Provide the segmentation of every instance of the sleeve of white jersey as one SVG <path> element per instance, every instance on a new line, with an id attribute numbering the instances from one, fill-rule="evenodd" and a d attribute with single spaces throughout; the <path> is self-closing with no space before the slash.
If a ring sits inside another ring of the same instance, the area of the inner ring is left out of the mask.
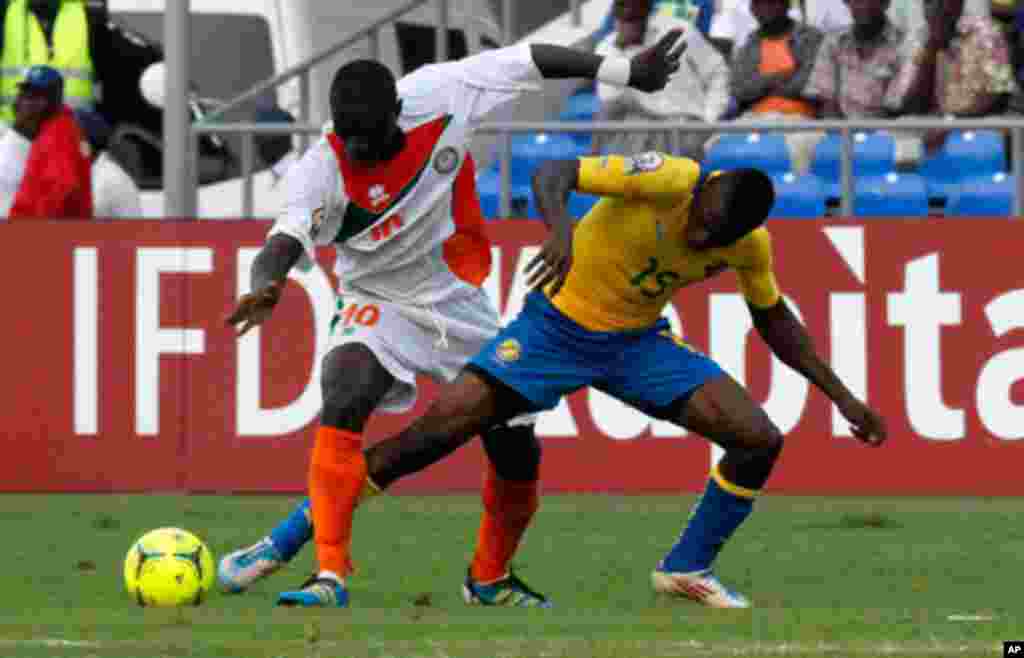
<path id="1" fill-rule="evenodd" d="M 303 272 L 311 269 L 315 259 L 315 245 L 330 244 L 330 239 L 323 230 L 326 219 L 328 193 L 332 181 L 330 165 L 321 143 L 308 150 L 306 154 L 288 170 L 283 182 L 285 186 L 285 198 L 284 205 L 268 237 L 277 234 L 285 234 L 299 241 L 303 245 L 304 253 L 297 265 Z"/>
<path id="2" fill-rule="evenodd" d="M 535 64 L 529 44 L 521 44 L 510 47 L 489 50 L 458 61 L 424 66 L 399 81 L 400 94 L 412 114 L 438 111 L 437 103 L 445 103 L 445 111 L 472 121 L 482 119 L 503 105 L 525 94 L 542 90 L 543 76 Z"/>

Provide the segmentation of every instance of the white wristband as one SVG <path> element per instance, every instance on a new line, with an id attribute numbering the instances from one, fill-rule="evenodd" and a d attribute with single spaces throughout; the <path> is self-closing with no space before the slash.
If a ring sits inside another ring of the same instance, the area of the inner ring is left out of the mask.
<path id="1" fill-rule="evenodd" d="M 597 72 L 596 79 L 600 82 L 622 87 L 628 86 L 631 72 L 631 63 L 628 58 L 611 56 L 606 56 L 599 67 Z"/>

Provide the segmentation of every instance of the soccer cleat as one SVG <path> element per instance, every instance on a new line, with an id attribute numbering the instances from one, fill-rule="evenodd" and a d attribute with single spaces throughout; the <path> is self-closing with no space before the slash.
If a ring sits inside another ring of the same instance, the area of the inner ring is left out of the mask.
<path id="1" fill-rule="evenodd" d="M 725 587 L 711 571 L 711 569 L 689 573 L 669 572 L 657 570 L 652 573 L 652 583 L 655 590 L 662 593 L 691 600 L 710 607 L 719 608 L 748 608 L 752 605 L 746 597 Z"/>
<path id="2" fill-rule="evenodd" d="M 217 576 L 219 588 L 225 593 L 242 593 L 255 582 L 277 571 L 285 563 L 269 538 L 264 538 L 259 542 L 247 548 L 241 549 L 228 554 L 221 560 L 218 566 Z"/>
<path id="3" fill-rule="evenodd" d="M 471 574 L 467 576 L 463 589 L 463 597 L 466 603 L 490 606 L 528 607 L 551 608 L 552 604 L 545 596 L 531 589 L 512 572 L 503 578 L 490 584 L 481 584 L 474 581 Z"/>
<path id="4" fill-rule="evenodd" d="M 282 592 L 278 597 L 276 605 L 292 607 L 336 607 L 341 608 L 348 607 L 349 601 L 349 595 L 343 583 L 330 578 L 323 578 L 313 575 L 298 590 Z"/>

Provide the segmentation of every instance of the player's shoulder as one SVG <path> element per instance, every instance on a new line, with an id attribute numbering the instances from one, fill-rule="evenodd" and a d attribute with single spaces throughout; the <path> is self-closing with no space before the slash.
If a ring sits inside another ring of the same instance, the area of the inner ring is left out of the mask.
<path id="1" fill-rule="evenodd" d="M 728 248 L 731 256 L 730 260 L 736 267 L 749 268 L 770 268 L 772 263 L 772 243 L 771 234 L 765 226 L 760 226 L 746 235 Z"/>
<path id="2" fill-rule="evenodd" d="M 332 172 L 338 172 L 337 157 L 328 141 L 327 135 L 323 135 L 290 167 L 285 175 L 285 184 L 291 195 L 301 193 L 326 192 L 332 184 Z"/>

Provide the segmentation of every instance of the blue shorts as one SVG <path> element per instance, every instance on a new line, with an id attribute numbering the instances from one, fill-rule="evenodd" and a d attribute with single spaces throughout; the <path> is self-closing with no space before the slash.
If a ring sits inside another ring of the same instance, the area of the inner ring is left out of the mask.
<path id="1" fill-rule="evenodd" d="M 518 317 L 485 346 L 470 362 L 472 368 L 484 372 L 522 395 L 539 410 L 555 408 L 562 396 L 589 385 L 658 418 L 675 401 L 685 399 L 703 384 L 725 373 L 708 357 L 694 350 L 672 334 L 668 322 L 663 319 L 645 329 L 617 332 L 596 332 L 585 329 L 556 309 L 543 293 L 535 292 L 528 295 L 525 305 Z"/>

